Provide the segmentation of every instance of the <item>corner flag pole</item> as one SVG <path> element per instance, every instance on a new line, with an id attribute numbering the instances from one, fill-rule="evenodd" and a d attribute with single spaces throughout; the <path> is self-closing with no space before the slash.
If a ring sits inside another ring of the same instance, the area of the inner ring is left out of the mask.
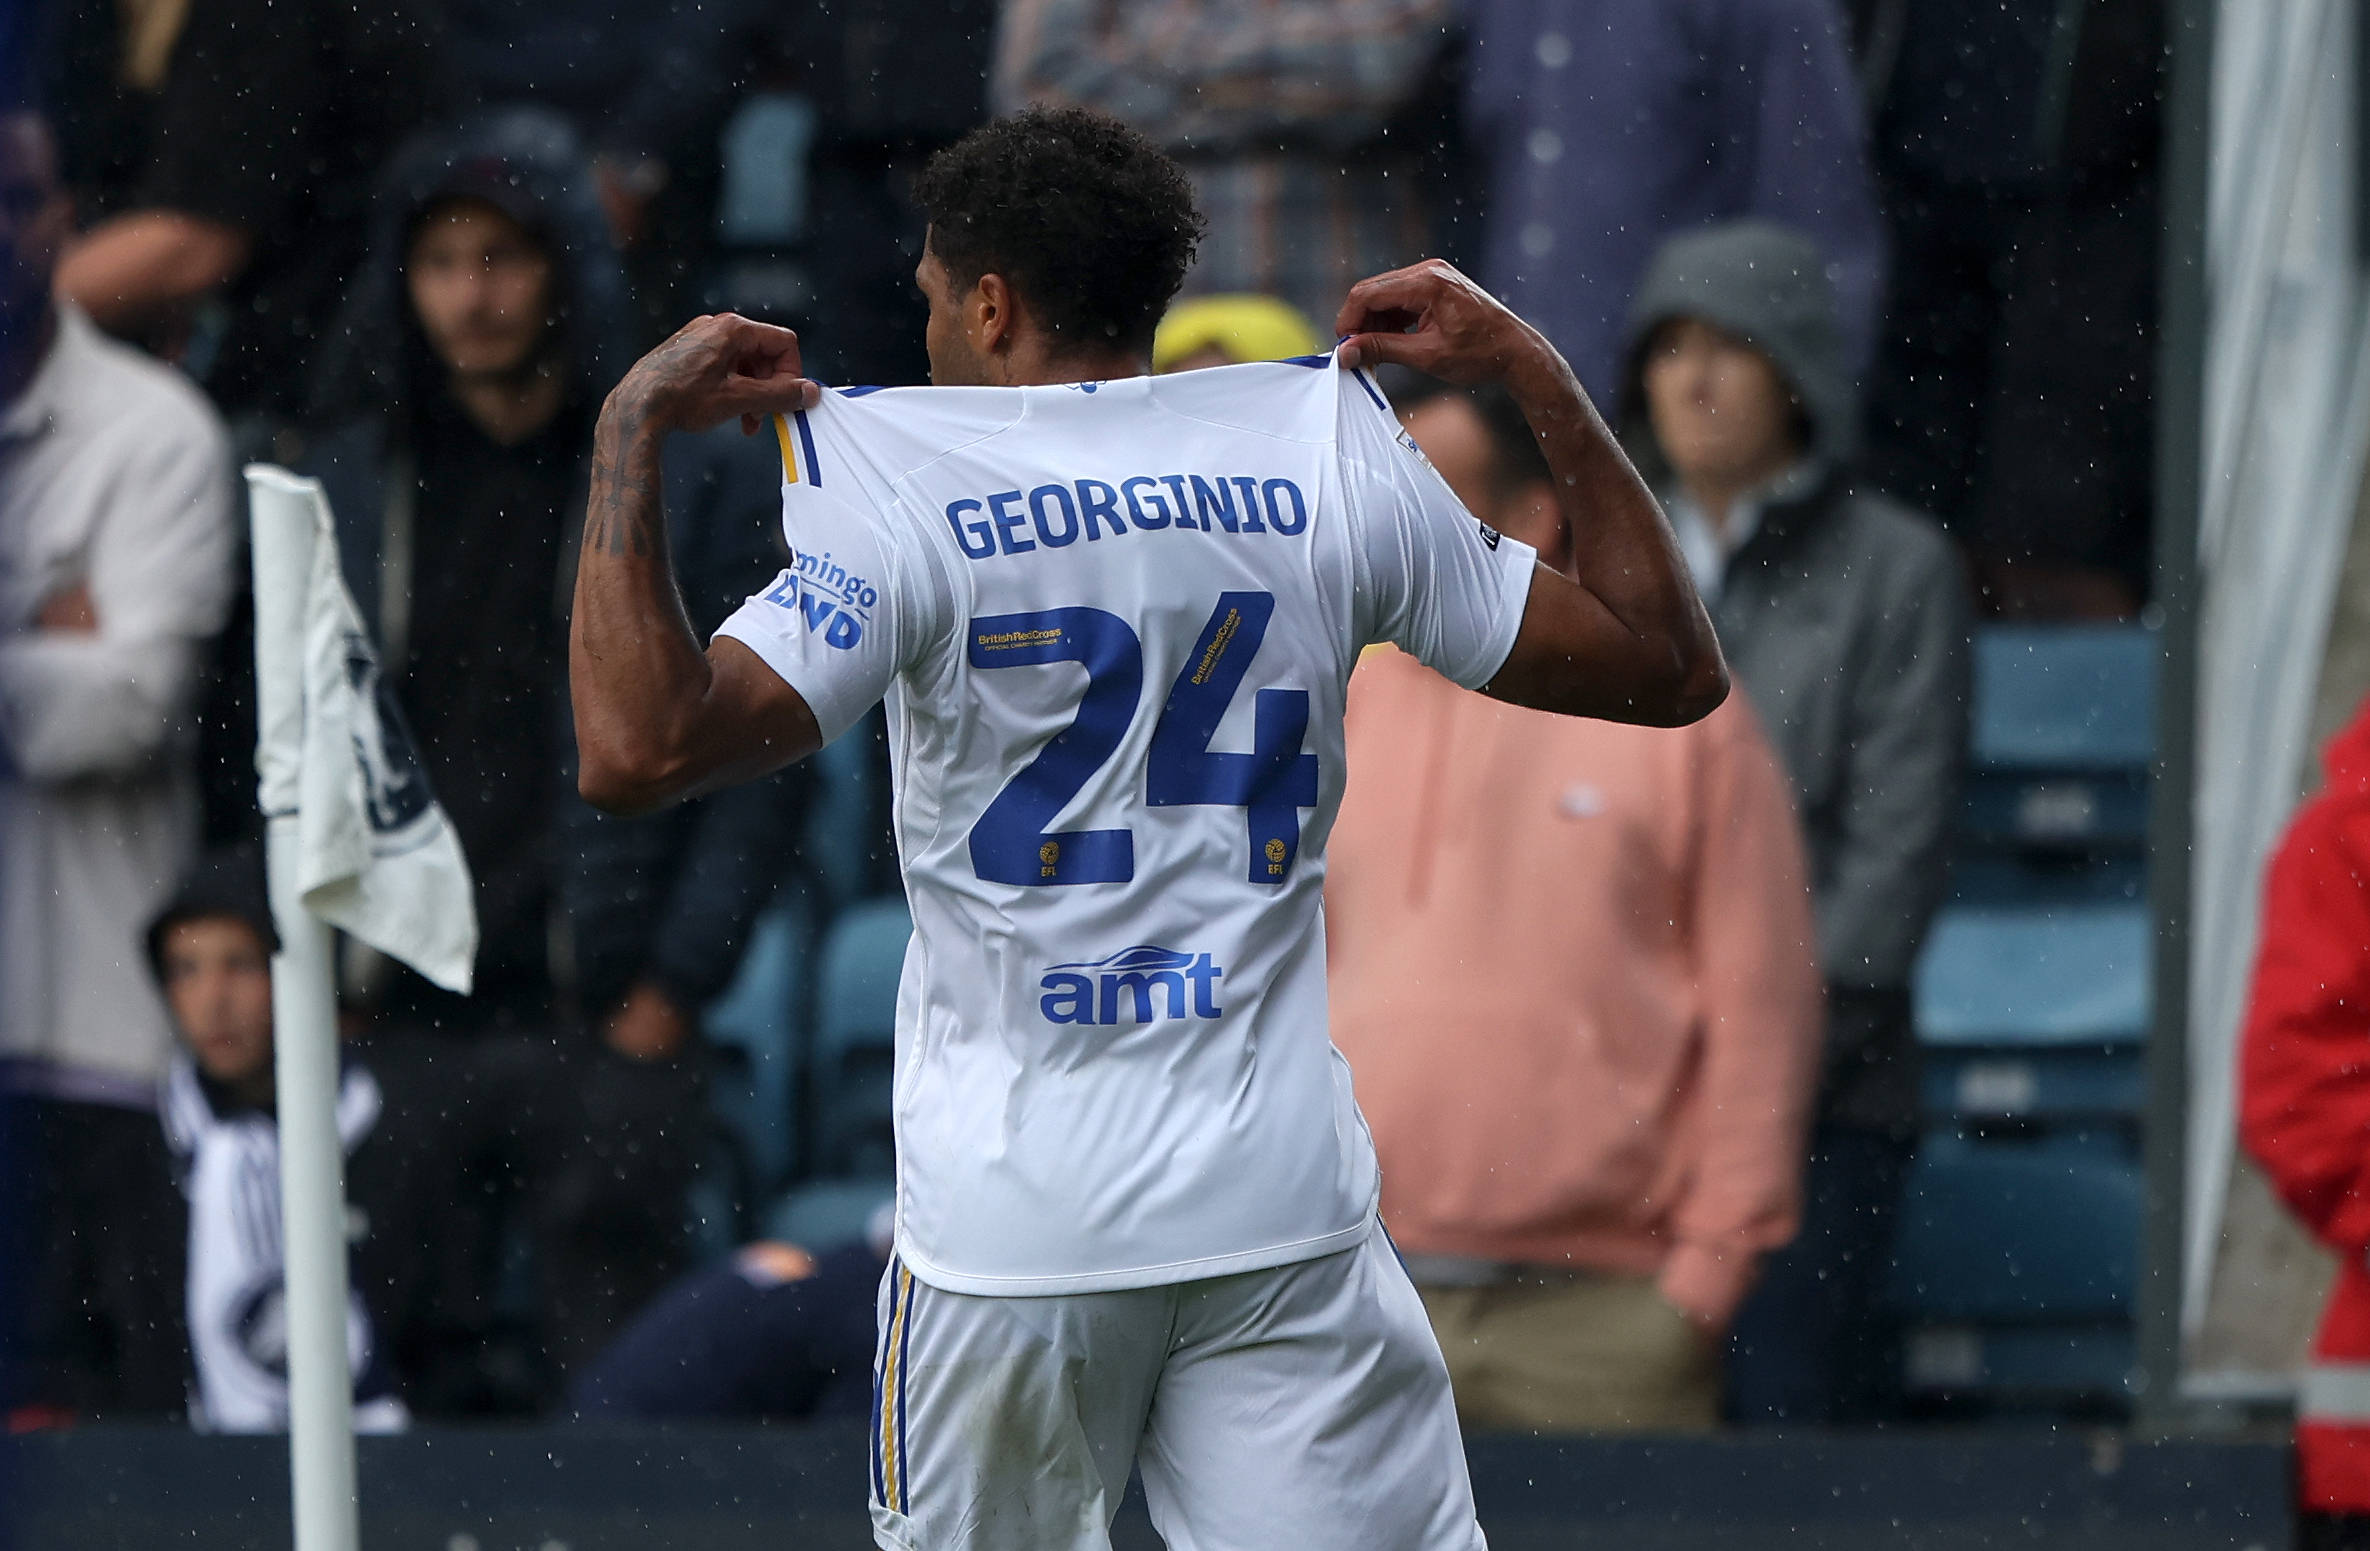
<path id="1" fill-rule="evenodd" d="M 295 1551 L 357 1551 L 358 1511 L 347 1325 L 349 1301 L 342 1149 L 335 1120 L 339 1059 L 329 928 L 304 905 L 299 888 L 298 791 L 303 737 L 306 607 L 319 532 L 307 485 L 275 467 L 248 468 L 255 612 L 259 788 L 267 826 L 267 865 L 271 905 L 280 945 L 272 970 L 290 1405 L 290 1442 Z"/>

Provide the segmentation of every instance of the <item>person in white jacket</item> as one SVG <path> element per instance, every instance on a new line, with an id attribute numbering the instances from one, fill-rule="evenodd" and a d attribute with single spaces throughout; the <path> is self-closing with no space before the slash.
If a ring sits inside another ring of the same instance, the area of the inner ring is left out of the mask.
<path id="1" fill-rule="evenodd" d="M 99 1167 L 122 1129 L 153 1127 L 154 1096 L 172 1044 L 167 1013 L 145 968 L 140 934 L 192 857 L 197 816 L 189 728 L 200 643 L 223 622 L 235 553 L 229 442 L 211 407 L 178 373 L 104 337 L 82 313 L 52 298 L 51 272 L 72 225 L 52 135 L 35 114 L 0 112 L 0 1082 L 36 1104 L 44 1186 L 70 1204 L 77 1160 Z"/>

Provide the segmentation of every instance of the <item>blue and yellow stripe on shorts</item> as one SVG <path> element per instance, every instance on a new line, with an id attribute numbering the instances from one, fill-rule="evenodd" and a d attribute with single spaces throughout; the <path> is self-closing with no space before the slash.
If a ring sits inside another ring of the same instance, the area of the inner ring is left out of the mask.
<path id="1" fill-rule="evenodd" d="M 820 489 L 822 480 L 817 460 L 814 440 L 806 411 L 800 410 L 786 415 L 777 413 L 773 418 L 782 460 L 784 483 L 789 484 L 806 484 Z"/>
<path id="2" fill-rule="evenodd" d="M 894 1257 L 889 1268 L 890 1305 L 882 1324 L 875 1367 L 870 1447 L 874 1501 L 895 1513 L 909 1513 L 910 1458 L 907 1443 L 907 1374 L 916 1285 L 910 1270 Z"/>

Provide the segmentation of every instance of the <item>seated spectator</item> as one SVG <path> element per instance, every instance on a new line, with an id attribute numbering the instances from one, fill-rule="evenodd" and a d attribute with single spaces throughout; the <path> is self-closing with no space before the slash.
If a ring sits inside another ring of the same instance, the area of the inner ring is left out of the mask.
<path id="1" fill-rule="evenodd" d="M 270 964 L 276 946 L 259 851 L 247 846 L 209 854 L 148 929 L 149 963 L 181 1039 L 147 1131 L 88 1181 L 112 1231 L 85 1239 L 66 1277 L 76 1314 L 56 1346 L 52 1402 L 78 1415 L 186 1414 L 208 1432 L 284 1431 L 289 1416 Z M 461 1189 L 445 1148 L 422 1130 L 424 1110 L 395 1100 L 365 1059 L 348 1056 L 341 1077 L 336 1110 L 353 1221 L 351 1322 L 357 1427 L 369 1432 L 401 1428 L 415 1405 L 440 1410 L 468 1383 L 469 1343 L 447 1312 L 468 1305 L 436 1282 L 437 1257 L 421 1254 Z"/>
<path id="2" fill-rule="evenodd" d="M 799 777 L 779 778 L 629 821 L 599 817 L 576 798 L 566 700 L 566 614 L 595 410 L 629 354 L 630 316 L 621 272 L 574 136 L 552 116 L 517 109 L 417 141 L 389 168 L 374 226 L 375 246 L 324 360 L 318 402 L 327 430 L 306 462 L 329 492 L 345 572 L 365 618 L 377 626 L 389 683 L 474 871 L 481 936 L 475 995 L 457 998 L 382 960 L 347 987 L 379 1028 L 437 1041 L 473 1121 L 470 1162 L 498 1220 L 525 1213 L 536 1246 L 548 1361 L 559 1371 L 592 1351 L 683 1264 L 685 1197 L 704 1133 L 695 1015 L 720 989 L 793 850 Z M 780 566 L 778 467 L 772 448 L 728 429 L 669 448 L 667 491 L 678 575 L 695 622 L 716 623 Z M 573 980 L 557 973 L 549 951 L 563 904 Z"/>
<path id="3" fill-rule="evenodd" d="M 1918 1118 L 1917 1065 L 1908 987 L 1916 952 L 1945 889 L 1948 843 L 1966 741 L 1969 598 L 1960 558 L 1930 521 L 1854 484 L 1851 468 L 1858 408 L 1824 256 L 1808 238 L 1769 223 L 1735 222 L 1673 240 L 1655 259 L 1631 312 L 1620 417 L 1633 458 L 1661 495 L 1737 678 L 1763 713 L 1792 779 L 1805 827 L 1828 1007 L 1825 1072 L 1818 1101 L 1802 1234 L 1771 1266 L 1739 1325 L 1731 1368 L 1733 1403 L 1740 1417 L 1815 1423 L 1867 1420 L 1883 1411 L 1890 1370 L 1879 1296 Z"/>
<path id="4" fill-rule="evenodd" d="M 1386 6 L 1359 0 L 1120 0 L 1004 0 L 991 95 L 999 112 L 1034 104 L 1083 106 L 1107 113 L 1144 133 L 1180 161 L 1209 223 L 1186 294 L 1260 293 L 1279 297 L 1308 316 L 1331 319 L 1356 280 L 1417 261 L 1435 248 L 1431 214 L 1422 193 L 1429 167 L 1418 136 L 1388 133 L 1417 109 L 1448 39 L 1449 0 L 1405 0 Z"/>
<path id="5" fill-rule="evenodd" d="M 713 1266 L 690 1272 L 658 1296 L 571 1383 L 569 1408 L 580 1421 L 734 1420 L 764 1421 L 863 1416 L 869 1412 L 876 1331 L 876 1304 L 891 1246 L 889 1210 L 884 1206 L 866 1240 L 814 1255 L 790 1243 L 767 1241 L 749 1244 Z"/>
<path id="6" fill-rule="evenodd" d="M 1488 252 L 1480 273 L 1491 289 L 1556 344 L 1597 401 L 1610 403 L 1619 386 L 1624 311 L 1661 242 L 1705 224 L 1748 217 L 1784 222 L 1814 235 L 1834 265 L 1846 376 L 1863 371 L 1873 350 L 1885 272 L 1884 232 L 1865 154 L 1860 96 L 1835 0 L 1597 0 L 1580 7 L 1557 0 L 1478 0 L 1465 11 L 1474 64 L 1464 91 L 1468 123 L 1483 173 Z"/>
<path id="7" fill-rule="evenodd" d="M 2340 1259 L 2299 1389 L 2295 1438 L 2302 1551 L 2355 1551 L 2370 1546 L 2370 1061 L 2365 1060 L 2364 1006 L 2370 1005 L 2370 703 L 2365 704 L 2325 751 L 2326 785 L 2295 815 L 2267 870 L 2258 956 L 2241 1038 L 2239 1111 L 2241 1139 L 2284 1201 Z"/>
<path id="8" fill-rule="evenodd" d="M 357 6 L 314 0 L 207 0 L 190 6 L 148 121 L 154 154 L 132 199 L 73 243 L 58 271 L 58 289 L 112 333 L 149 342 L 182 360 L 256 451 L 302 410 L 307 370 L 361 249 L 371 176 L 400 138 L 436 108 L 444 91 L 435 15 L 416 0 Z M 223 305 L 201 319 L 202 305 L 217 297 Z"/>
<path id="9" fill-rule="evenodd" d="M 1178 303 L 1163 318 L 1155 334 L 1152 358 L 1156 374 L 1247 362 L 1281 360 L 1317 353 L 1324 345 L 1308 320 L 1287 304 L 1270 297 L 1254 295 L 1207 296 Z"/>
<path id="10" fill-rule="evenodd" d="M 1391 648 L 1374 648 L 1351 679 L 1347 793 L 1330 845 L 1326 898 L 1333 1038 L 1349 1060 L 1383 1166 L 1383 1212 L 1430 1312 L 1468 1426 L 1554 1430 L 1710 1428 L 1719 1419 L 1719 1342 L 1767 1253 L 1793 1232 L 1821 1012 L 1803 855 L 1784 775 L 1740 696 L 1699 724 L 1673 731 L 1550 716 L 1468 694 Z M 1574 536 L 1537 443 L 1510 399 L 1441 391 L 1403 412 L 1410 432 L 1471 512 L 1562 564 Z"/>
<path id="11" fill-rule="evenodd" d="M 71 302 L 52 301 L 51 272 L 71 216 L 46 124 L 27 112 L 0 113 L 0 1079 L 25 1094 L 30 1154 L 44 1160 L 34 1257 L 68 1256 L 105 1226 L 89 1214 L 84 1186 L 154 1130 L 153 1097 L 172 1043 L 166 1011 L 154 985 L 138 974 L 140 932 L 193 854 L 193 775 L 186 737 L 199 644 L 222 620 L 235 552 L 230 459 L 221 423 L 179 375 L 105 338 Z M 35 1324 L 69 1316 L 70 1309 L 33 1307 Z"/>

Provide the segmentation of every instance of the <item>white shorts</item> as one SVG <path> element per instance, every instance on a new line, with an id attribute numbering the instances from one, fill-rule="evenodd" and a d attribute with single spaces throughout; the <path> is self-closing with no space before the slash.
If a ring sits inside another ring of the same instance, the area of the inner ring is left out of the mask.
<path id="1" fill-rule="evenodd" d="M 1102 1551 L 1132 1467 L 1140 1466 L 1153 1523 L 1173 1551 L 1483 1551 L 1446 1368 L 1418 1297 L 1378 1223 L 1360 1247 L 1285 1267 L 1159 1287 L 1050 1297 L 982 1297 L 932 1289 L 893 1259 L 881 1287 L 872 1430 L 872 1518 L 878 1545 L 897 1551 Z"/>

